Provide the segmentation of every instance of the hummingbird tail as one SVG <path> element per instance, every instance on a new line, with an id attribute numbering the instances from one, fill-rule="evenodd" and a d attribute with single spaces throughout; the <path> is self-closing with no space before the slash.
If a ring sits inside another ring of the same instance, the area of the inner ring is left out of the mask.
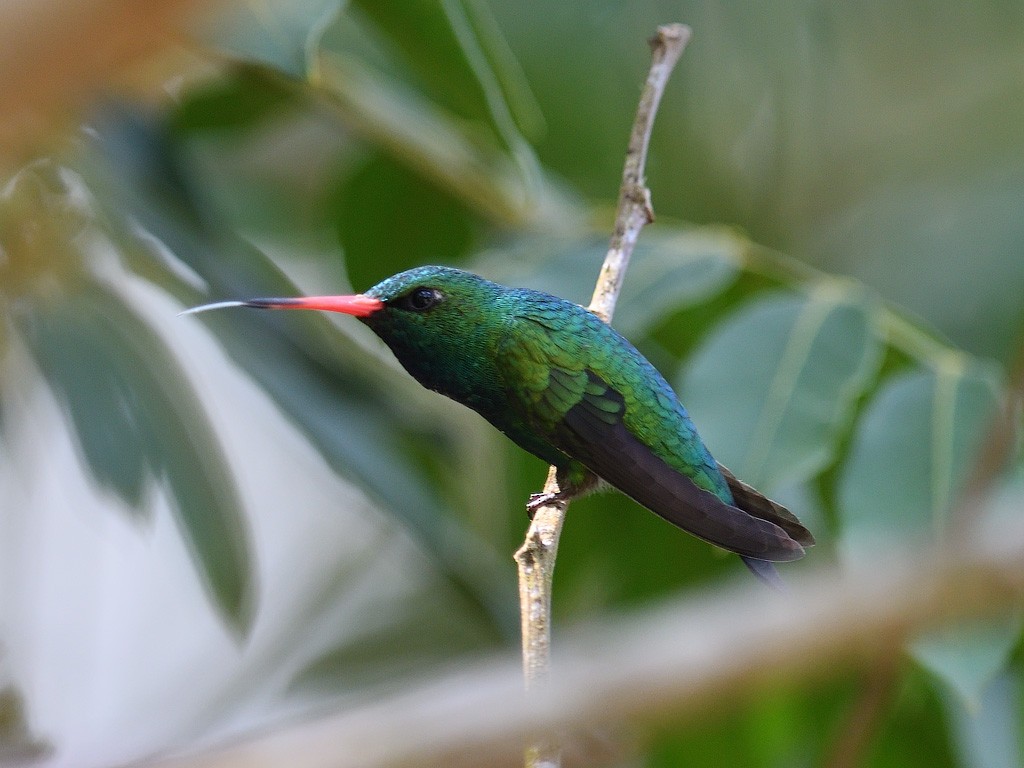
<path id="1" fill-rule="evenodd" d="M 741 559 L 751 572 L 764 584 L 778 592 L 784 593 L 787 592 L 788 588 L 775 567 L 772 562 L 740 555 Z"/>
<path id="2" fill-rule="evenodd" d="M 719 462 L 718 468 L 727 481 L 736 506 L 755 517 L 774 523 L 785 530 L 790 537 L 805 547 L 813 546 L 815 542 L 813 535 L 804 527 L 792 512 L 776 502 L 768 498 L 746 483 L 740 480 Z"/>

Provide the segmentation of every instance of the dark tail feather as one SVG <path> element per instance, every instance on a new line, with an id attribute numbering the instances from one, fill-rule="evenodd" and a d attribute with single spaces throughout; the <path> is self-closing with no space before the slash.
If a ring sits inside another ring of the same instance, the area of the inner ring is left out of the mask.
<path id="1" fill-rule="evenodd" d="M 738 479 L 724 465 L 718 464 L 719 469 L 725 478 L 737 507 L 755 517 L 771 522 L 780 527 L 793 539 L 805 547 L 813 546 L 815 541 L 813 536 L 788 509 L 766 497 L 751 486 Z"/>
<path id="2" fill-rule="evenodd" d="M 776 591 L 784 593 L 789 589 L 775 567 L 772 562 L 740 555 L 742 560 L 748 568 L 760 581 Z"/>

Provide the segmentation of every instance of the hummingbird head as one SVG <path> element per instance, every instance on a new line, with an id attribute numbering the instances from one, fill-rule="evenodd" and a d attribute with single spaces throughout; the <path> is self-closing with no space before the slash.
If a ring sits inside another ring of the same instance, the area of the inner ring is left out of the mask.
<path id="1" fill-rule="evenodd" d="M 423 266 L 387 278 L 360 295 L 283 298 L 263 298 L 213 303 L 186 310 L 185 314 L 225 307 L 245 306 L 266 309 L 305 309 L 337 312 L 355 316 L 371 328 L 391 349 L 407 371 L 426 387 L 457 397 L 468 381 L 488 374 L 483 368 L 488 360 L 488 342 L 492 337 L 491 331 L 501 323 L 504 296 L 509 290 L 466 271 L 438 266 Z"/>
<path id="2" fill-rule="evenodd" d="M 448 346 L 447 341 L 463 343 L 478 330 L 492 323 L 499 310 L 499 299 L 506 289 L 469 272 L 446 267 L 426 266 L 409 270 L 386 279 L 367 291 L 364 296 L 381 301 L 381 310 L 360 318 L 391 346 L 393 341 L 401 345 L 427 349 L 438 346 Z"/>
<path id="3" fill-rule="evenodd" d="M 471 398 L 477 386 L 493 380 L 493 333 L 502 323 L 503 297 L 509 290 L 466 271 L 443 267 L 430 266 L 416 268 L 388 278 L 366 292 L 366 296 L 382 302 L 381 309 L 361 318 L 390 348 L 404 368 L 424 386 L 464 402 Z"/>

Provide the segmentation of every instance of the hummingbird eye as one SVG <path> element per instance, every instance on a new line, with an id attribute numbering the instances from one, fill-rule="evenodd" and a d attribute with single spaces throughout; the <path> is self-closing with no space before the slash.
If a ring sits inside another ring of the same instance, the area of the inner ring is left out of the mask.
<path id="1" fill-rule="evenodd" d="M 398 305 L 402 308 L 418 312 L 426 311 L 443 300 L 443 294 L 436 289 L 425 287 L 419 287 L 404 296 L 398 301 Z"/>

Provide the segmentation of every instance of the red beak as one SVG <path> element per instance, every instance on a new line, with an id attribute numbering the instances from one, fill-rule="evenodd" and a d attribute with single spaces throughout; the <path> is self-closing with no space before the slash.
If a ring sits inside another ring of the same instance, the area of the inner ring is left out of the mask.
<path id="1" fill-rule="evenodd" d="M 218 308 L 242 306 L 269 309 L 299 309 L 328 311 L 342 313 L 358 317 L 366 317 L 373 314 L 383 308 L 384 304 L 381 300 L 361 294 L 346 296 L 301 297 L 291 298 L 262 298 L 239 301 L 218 302 L 188 309 L 180 314 L 192 314 Z"/>

